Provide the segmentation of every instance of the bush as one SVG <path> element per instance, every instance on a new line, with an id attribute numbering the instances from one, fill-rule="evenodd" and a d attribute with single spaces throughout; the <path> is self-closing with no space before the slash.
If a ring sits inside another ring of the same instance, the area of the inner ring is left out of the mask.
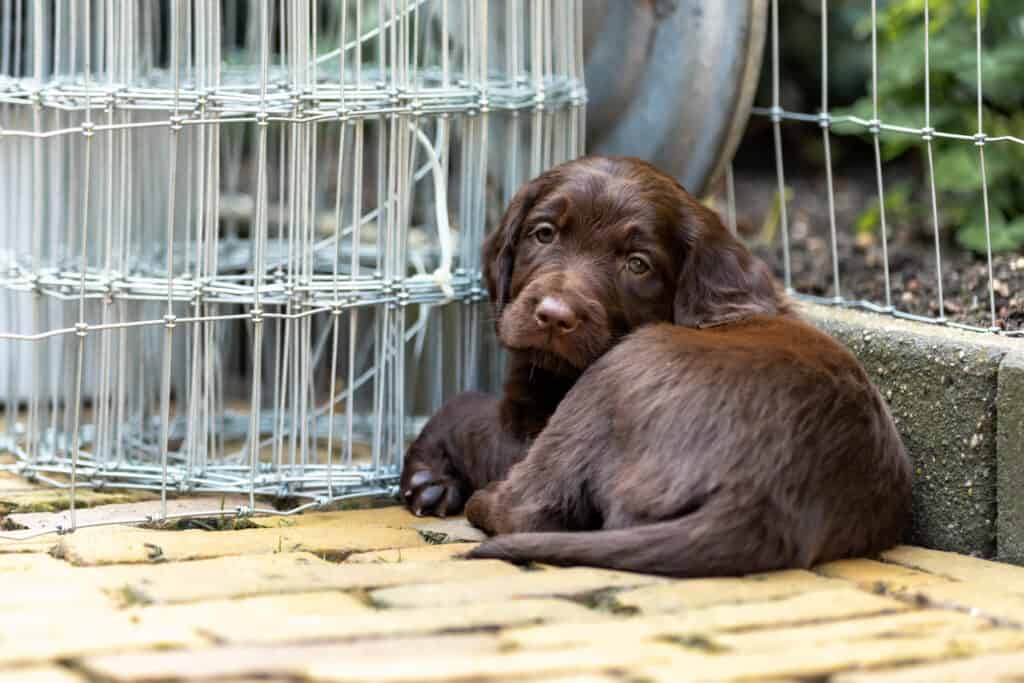
<path id="1" fill-rule="evenodd" d="M 931 127 L 939 131 L 973 135 L 978 131 L 975 14 L 975 0 L 930 0 Z M 884 123 L 916 128 L 924 127 L 924 0 L 892 0 L 883 4 L 878 17 L 879 72 L 878 77 L 879 116 Z M 1024 137 L 1024 90 L 1020 80 L 1024 70 L 1024 6 L 1013 0 L 982 0 L 983 43 L 983 129 L 989 137 L 1012 135 Z M 955 227 L 957 241 L 968 249 L 984 253 L 986 244 L 978 147 L 968 141 L 936 140 L 933 144 L 936 189 L 943 194 L 942 219 L 945 227 Z M 1018 249 L 1024 242 L 1024 145 L 1004 141 L 988 144 L 985 149 L 992 245 L 994 251 Z M 885 131 L 880 138 L 884 161 L 923 154 L 920 136 Z M 835 115 L 851 114 L 867 120 L 873 118 L 869 74 L 864 93 L 849 109 L 833 111 Z M 852 28 L 870 55 L 870 15 L 862 13 Z M 859 228 L 870 229 L 879 222 L 877 205 L 864 214 Z M 931 224 L 927 201 L 913 207 L 918 219 Z M 897 188 L 891 199 L 906 208 L 906 189 Z M 853 133 L 850 127 L 837 123 L 836 133 Z M 862 128 L 855 134 L 866 135 Z"/>

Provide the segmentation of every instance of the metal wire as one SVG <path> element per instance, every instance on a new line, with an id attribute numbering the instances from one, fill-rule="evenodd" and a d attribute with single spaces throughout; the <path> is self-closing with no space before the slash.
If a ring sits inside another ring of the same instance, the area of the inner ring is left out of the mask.
<path id="1" fill-rule="evenodd" d="M 444 397 L 493 375 L 482 370 L 496 363 L 480 334 L 488 320 L 478 254 L 490 205 L 505 201 L 530 173 L 582 153 L 581 4 L 548 0 L 508 3 L 498 21 L 474 0 L 308 0 L 296 2 L 176 0 L 166 5 L 82 0 L 69 3 L 27 3 L 25 12 L 0 16 L 0 51 L 0 401 L 6 420 L 0 439 L 0 467 L 68 493 L 71 509 L 53 529 L 3 535 L 20 539 L 77 529 L 76 496 L 80 490 L 137 489 L 159 493 L 159 514 L 121 522 L 163 522 L 172 496 L 218 492 L 249 497 L 233 514 L 289 514 L 357 497 L 393 494 L 405 446 Z M 493 135 L 516 144 L 496 151 L 518 158 L 532 149 L 531 164 L 488 164 Z M 512 57 L 490 52 L 498 37 Z M 188 516 L 223 515 L 214 509 Z"/>
<path id="2" fill-rule="evenodd" d="M 990 136 L 984 132 L 982 66 L 982 2 L 975 0 L 975 27 L 977 94 L 977 132 L 971 134 L 935 130 L 932 125 L 931 56 L 930 36 L 932 27 L 929 0 L 923 2 L 924 45 L 924 76 L 923 125 L 919 127 L 902 126 L 884 122 L 879 113 L 878 75 L 878 23 L 877 0 L 871 0 L 871 84 L 872 118 L 867 120 L 854 116 L 838 116 L 829 112 L 828 1 L 822 0 L 820 26 L 822 87 L 820 112 L 813 114 L 785 110 L 780 100 L 780 66 L 779 1 L 772 0 L 770 61 L 771 77 L 771 106 L 752 108 L 753 115 L 769 118 L 772 124 L 780 214 L 784 281 L 788 292 L 798 297 L 819 303 L 859 308 L 903 318 L 979 332 L 996 332 L 1005 336 L 1024 336 L 1024 330 L 1005 331 L 998 327 L 995 303 L 995 282 L 992 263 L 992 240 L 985 149 L 990 144 L 1024 144 L 1024 139 L 1013 135 Z M 988 327 L 953 322 L 946 318 L 939 202 L 935 176 L 933 144 L 937 140 L 969 142 L 977 146 L 982 193 L 980 198 L 984 213 L 988 283 L 988 304 L 991 323 Z M 885 191 L 880 144 L 882 135 L 907 135 L 919 138 L 925 154 L 937 289 L 937 316 L 922 316 L 898 310 L 892 299 L 889 245 L 889 226 L 885 210 Z M 884 301 L 871 301 L 843 296 L 840 290 L 839 273 L 840 268 L 836 237 L 835 199 L 829 133 L 838 124 L 862 128 L 872 138 L 880 215 Z M 833 291 L 831 297 L 817 297 L 793 291 L 791 269 L 792 249 L 801 246 L 791 244 L 788 221 L 781 127 L 782 122 L 818 124 L 822 128 L 828 201 Z"/>

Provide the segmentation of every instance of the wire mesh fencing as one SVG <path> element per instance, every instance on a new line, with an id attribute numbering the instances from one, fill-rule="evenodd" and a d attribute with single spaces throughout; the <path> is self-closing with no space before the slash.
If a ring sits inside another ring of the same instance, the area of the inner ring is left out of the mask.
<path id="1" fill-rule="evenodd" d="M 830 53 L 829 13 L 842 10 L 820 0 L 820 107 L 814 114 L 785 109 L 781 81 L 780 41 L 813 39 L 786 34 L 786 3 L 772 0 L 770 8 L 770 32 L 766 62 L 771 82 L 769 106 L 754 106 L 752 114 L 769 120 L 772 128 L 781 248 L 781 275 L 788 291 L 802 298 L 825 304 L 857 307 L 902 318 L 981 332 L 998 332 L 1007 336 L 1024 336 L 1024 330 L 1002 330 L 996 306 L 996 279 L 993 275 L 993 231 L 1004 227 L 991 217 L 986 159 L 1003 146 L 1024 144 L 1024 139 L 1011 135 L 986 133 L 983 64 L 986 57 L 983 36 L 984 2 L 973 0 L 973 27 L 934 25 L 929 0 L 922 2 L 923 97 L 920 103 L 919 126 L 884 120 L 885 102 L 879 96 L 879 4 L 878 0 L 870 0 L 870 35 L 863 45 L 870 58 L 871 118 L 832 113 L 830 109 L 830 75 L 835 75 L 853 55 Z M 969 324 L 947 318 L 949 275 L 943 237 L 943 198 L 936 188 L 935 150 L 939 144 L 974 146 L 973 163 L 981 179 L 975 201 L 983 215 L 988 300 L 979 303 L 986 308 L 989 325 Z M 936 300 L 932 316 L 900 309 L 902 304 L 894 295 L 891 248 L 892 226 L 886 214 L 888 184 L 882 140 L 897 138 L 922 150 L 925 199 L 932 244 Z M 857 296 L 841 278 L 844 264 L 837 248 L 837 231 L 851 229 L 849 225 L 837 225 L 835 183 L 832 154 L 836 131 L 840 126 L 845 134 L 867 135 L 873 148 L 873 176 L 877 190 L 879 234 L 881 254 L 877 268 L 880 295 L 866 298 Z M 794 255 L 806 250 L 806 244 L 794 239 L 788 207 L 787 167 L 783 133 L 784 124 L 820 127 L 823 174 L 821 189 L 827 203 L 829 260 L 828 282 L 824 296 L 803 292 L 794 284 L 792 263 Z M 942 131 L 934 126 L 936 108 L 944 104 L 933 100 L 932 72 L 935 61 L 931 45 L 935 31 L 972 30 L 974 40 L 975 94 L 977 113 L 975 130 Z M 730 168 L 726 191 L 730 224 L 735 228 L 735 199 Z"/>
<path id="2" fill-rule="evenodd" d="M 144 488 L 160 494 L 160 512 L 135 522 L 168 520 L 168 497 L 209 492 L 247 495 L 234 514 L 290 514 L 349 498 L 394 493 L 405 444 L 449 395 L 466 388 L 493 385 L 501 370 L 480 275 L 479 248 L 485 230 L 525 179 L 582 151 L 584 103 L 579 0 L 509 0 L 499 6 L 467 0 L 146 0 L 57 0 L 51 4 L 4 0 L 0 17 L 0 401 L 0 467 L 67 491 L 70 505 L 57 532 L 76 529 L 76 491 Z"/>

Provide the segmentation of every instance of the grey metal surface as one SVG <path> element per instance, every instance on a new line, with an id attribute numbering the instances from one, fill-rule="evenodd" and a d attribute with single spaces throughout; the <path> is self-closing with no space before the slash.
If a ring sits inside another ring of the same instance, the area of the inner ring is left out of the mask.
<path id="1" fill-rule="evenodd" d="M 584 6 L 584 37 L 585 73 L 588 93 L 587 150 L 593 153 L 639 156 L 673 174 L 689 191 L 700 195 L 724 170 L 735 150 L 747 121 L 760 70 L 766 25 L 767 0 L 588 0 Z"/>
<path id="2" fill-rule="evenodd" d="M 587 95 L 586 116 L 586 152 L 635 156 L 648 160 L 673 175 L 692 193 L 701 195 L 729 164 L 747 122 L 760 71 L 767 26 L 768 0 L 583 0 L 580 25 Z M 489 42 L 488 57 L 491 68 L 502 68 L 513 53 L 501 34 Z M 488 0 L 488 12 L 491 17 L 503 17 L 518 4 L 509 0 Z M 453 18 L 453 37 L 460 51 L 469 35 L 459 18 Z M 503 160 L 494 158 L 489 169 L 493 176 L 502 174 Z M 518 153 L 529 154 L 526 146 Z"/>

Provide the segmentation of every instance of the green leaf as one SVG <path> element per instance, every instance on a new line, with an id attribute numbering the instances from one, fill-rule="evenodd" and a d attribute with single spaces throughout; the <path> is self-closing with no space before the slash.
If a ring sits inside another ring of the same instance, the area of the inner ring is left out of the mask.
<path id="1" fill-rule="evenodd" d="M 935 181 L 937 189 L 944 191 L 961 192 L 977 192 L 981 190 L 981 179 L 979 155 L 977 149 L 973 144 L 966 142 L 947 144 L 936 151 L 934 161 Z"/>
<path id="2" fill-rule="evenodd" d="M 1008 223 L 1004 219 L 1002 212 L 992 207 L 990 214 L 990 224 L 991 246 L 994 253 L 1018 250 L 1024 244 L 1024 217 L 1020 217 Z M 971 212 L 968 222 L 959 228 L 956 235 L 958 244 L 979 254 L 985 254 L 987 250 L 987 244 L 983 208 L 979 206 Z"/>
<path id="3" fill-rule="evenodd" d="M 876 199 L 858 218 L 855 228 L 857 234 L 870 234 L 875 232 L 880 226 L 880 204 Z"/>

